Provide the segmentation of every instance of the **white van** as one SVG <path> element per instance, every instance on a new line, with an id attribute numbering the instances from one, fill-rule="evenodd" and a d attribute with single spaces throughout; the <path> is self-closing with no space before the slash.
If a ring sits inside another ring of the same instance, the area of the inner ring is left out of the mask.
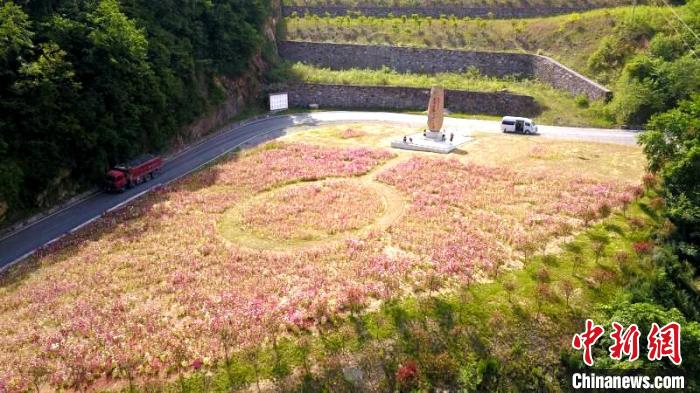
<path id="1" fill-rule="evenodd" d="M 509 116 L 504 116 L 501 123 L 501 128 L 504 133 L 513 133 L 534 134 L 538 134 L 538 128 L 534 121 L 530 119 L 526 118 Z"/>

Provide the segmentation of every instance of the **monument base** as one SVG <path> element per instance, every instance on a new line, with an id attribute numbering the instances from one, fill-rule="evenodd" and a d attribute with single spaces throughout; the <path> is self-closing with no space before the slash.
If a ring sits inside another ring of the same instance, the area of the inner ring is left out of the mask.
<path id="1" fill-rule="evenodd" d="M 438 141 L 442 141 L 443 139 L 443 135 L 446 139 L 447 137 L 443 131 L 435 131 L 437 132 L 430 131 L 426 131 L 425 133 L 425 137 L 434 140 Z"/>
<path id="2" fill-rule="evenodd" d="M 463 144 L 474 139 L 465 133 L 457 132 L 431 132 L 429 132 L 407 135 L 404 142 L 404 138 L 392 141 L 391 146 L 393 148 L 416 151 L 421 151 L 445 154 L 449 154 Z M 449 140 L 453 134 L 452 141 Z M 443 135 L 446 137 L 443 142 Z"/>

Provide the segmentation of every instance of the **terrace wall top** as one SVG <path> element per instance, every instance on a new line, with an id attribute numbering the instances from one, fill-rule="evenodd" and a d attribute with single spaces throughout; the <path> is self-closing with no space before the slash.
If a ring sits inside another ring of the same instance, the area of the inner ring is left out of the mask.
<path id="1" fill-rule="evenodd" d="M 541 6 L 519 7 L 467 7 L 456 5 L 447 5 L 424 7 L 409 7 L 403 6 L 395 7 L 373 6 L 354 6 L 334 5 L 312 6 L 297 6 L 283 5 L 283 16 L 290 16 L 294 14 L 302 16 L 306 14 L 322 16 L 335 16 L 358 15 L 377 17 L 386 17 L 390 14 L 396 16 L 405 16 L 418 15 L 438 18 L 442 16 L 455 16 L 459 18 L 471 17 L 508 19 L 513 18 L 528 18 L 542 16 L 550 16 L 578 12 L 583 12 L 603 7 L 601 5 L 591 4 L 572 6 Z"/>
<path id="2" fill-rule="evenodd" d="M 548 57 L 525 53 L 467 51 L 428 48 L 324 43 L 292 41 L 278 42 L 279 55 L 285 60 L 304 63 L 339 70 L 355 68 L 366 69 L 380 69 L 385 66 L 400 72 L 418 73 L 464 72 L 474 67 L 483 75 L 501 78 L 512 76 L 538 79 L 558 89 L 569 92 L 573 95 L 584 95 L 593 100 L 610 99 L 612 92 L 606 88 Z"/>

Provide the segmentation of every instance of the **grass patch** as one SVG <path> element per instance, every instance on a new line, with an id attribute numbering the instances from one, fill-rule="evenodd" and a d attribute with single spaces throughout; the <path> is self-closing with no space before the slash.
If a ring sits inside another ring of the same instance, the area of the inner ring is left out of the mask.
<path id="1" fill-rule="evenodd" d="M 641 206 L 647 203 L 652 194 L 629 207 L 625 213 L 617 212 L 607 219 L 570 239 L 569 244 L 578 244 L 577 251 L 532 255 L 525 269 L 507 272 L 491 282 L 439 292 L 428 291 L 387 302 L 375 311 L 339 316 L 314 333 L 304 332 L 271 340 L 254 352 L 234 354 L 227 362 L 189 377 L 183 383 L 154 389 L 160 391 L 225 391 L 257 385 L 282 391 L 351 391 L 356 388 L 346 374 L 349 369 L 359 369 L 363 376 L 362 385 L 394 390 L 406 383 L 413 383 L 419 391 L 438 388 L 472 390 L 477 389 L 496 390 L 515 385 L 557 390 L 566 389 L 568 380 L 560 363 L 562 351 L 567 349 L 571 336 L 580 329 L 582 318 L 604 319 L 604 315 L 598 306 L 627 298 L 626 288 L 650 273 L 652 263 L 648 256 L 633 254 L 632 245 L 641 239 L 648 239 L 657 224 Z M 591 234 L 605 230 L 610 240 L 597 262 Z M 414 381 L 401 381 L 396 371 L 411 361 L 417 365 L 419 372 Z"/>
<path id="2" fill-rule="evenodd" d="M 601 40 L 626 26 L 633 25 L 633 33 L 640 35 L 638 45 L 642 49 L 650 31 L 668 30 L 667 19 L 672 11 L 667 8 L 647 6 L 629 7 L 602 9 L 565 15 L 529 19 L 501 20 L 446 17 L 438 18 L 420 17 L 416 15 L 412 17 L 337 17 L 299 16 L 287 18 L 287 38 L 294 40 L 360 44 L 372 44 L 494 51 L 523 51 L 548 55 L 580 72 L 605 83 L 614 80 L 614 75 L 603 75 L 588 68 L 589 57 L 601 46 Z"/>
<path id="3" fill-rule="evenodd" d="M 409 6 L 414 7 L 427 7 L 435 5 L 456 5 L 472 7 L 482 6 L 503 7 L 528 7 L 537 6 L 560 7 L 581 5 L 581 1 L 567 0 L 554 0 L 550 1 L 538 0 L 443 0 L 439 1 L 423 0 L 396 0 L 389 2 L 373 0 L 283 0 L 283 4 L 287 5 L 304 6 L 316 6 L 333 5 L 356 6 L 400 7 L 405 7 Z M 587 0 L 584 5 L 595 6 L 613 6 L 627 3 L 621 0 Z"/>
<path id="4" fill-rule="evenodd" d="M 633 181 L 641 178 L 646 162 L 645 156 L 639 147 L 613 144 L 604 144 L 591 142 L 571 141 L 479 132 L 478 127 L 473 130 L 474 140 L 460 147 L 459 154 L 453 156 L 464 162 L 513 168 L 528 168 L 534 171 L 560 171 L 564 173 L 574 173 L 604 181 Z M 377 122 L 373 123 L 350 123 L 310 128 L 288 133 L 281 140 L 291 143 L 312 143 L 316 145 L 353 147 L 370 146 L 389 146 L 391 141 L 411 132 L 419 132 L 421 128 L 410 129 L 405 126 L 389 123 Z M 425 153 L 405 151 L 394 151 L 399 157 L 424 156 Z M 346 139 L 341 136 L 349 129 L 364 135 L 359 137 Z"/>
<path id="5" fill-rule="evenodd" d="M 596 102 L 583 106 L 578 103 L 576 97 L 535 80 L 510 78 L 500 79 L 484 76 L 473 70 L 463 73 L 444 73 L 434 74 L 400 73 L 387 68 L 379 70 L 361 69 L 342 70 L 338 71 L 298 63 L 280 65 L 274 73 L 276 81 L 300 81 L 311 83 L 352 85 L 397 86 L 428 88 L 435 85 L 441 85 L 448 89 L 487 92 L 509 91 L 513 93 L 533 96 L 544 111 L 535 119 L 540 123 L 555 125 L 609 127 L 613 125 L 612 117 L 606 112 L 604 103 Z"/>

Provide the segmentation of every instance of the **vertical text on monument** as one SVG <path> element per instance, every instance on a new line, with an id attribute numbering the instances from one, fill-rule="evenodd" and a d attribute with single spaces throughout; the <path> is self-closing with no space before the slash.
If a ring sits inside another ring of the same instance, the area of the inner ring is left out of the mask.
<path id="1" fill-rule="evenodd" d="M 431 89 L 430 99 L 428 109 L 428 129 L 432 132 L 439 132 L 442 128 L 444 120 L 444 90 L 441 86 L 436 86 Z"/>

